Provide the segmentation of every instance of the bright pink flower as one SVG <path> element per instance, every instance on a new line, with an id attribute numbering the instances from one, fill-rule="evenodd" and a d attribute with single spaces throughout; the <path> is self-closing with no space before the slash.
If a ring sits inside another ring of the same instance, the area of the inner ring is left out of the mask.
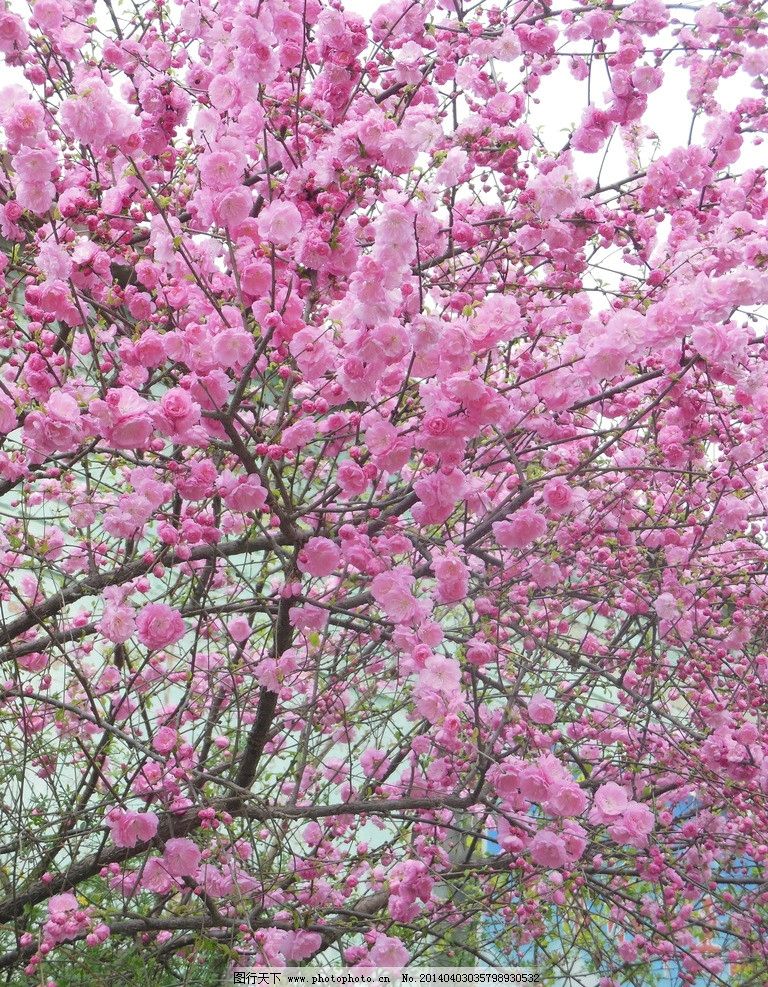
<path id="1" fill-rule="evenodd" d="M 351 460 L 345 460 L 339 467 L 337 471 L 336 479 L 346 499 L 350 499 L 362 493 L 368 487 L 368 479 L 361 467 Z M 313 424 L 313 435 L 316 428 Z"/>
<path id="2" fill-rule="evenodd" d="M 213 343 L 213 354 L 216 361 L 221 367 L 240 369 L 244 368 L 252 358 L 255 348 L 253 337 L 242 329 L 230 328 L 216 334 Z"/>
<path id="3" fill-rule="evenodd" d="M 249 189 L 244 186 L 240 186 L 233 189 L 226 190 L 217 199 L 214 206 L 214 211 L 217 221 L 229 230 L 237 230 L 249 216 L 253 203 L 253 198 Z"/>
<path id="4" fill-rule="evenodd" d="M 240 156 L 233 151 L 221 150 L 206 154 L 200 160 L 199 168 L 201 177 L 204 183 L 216 191 L 220 191 L 233 188 L 239 184 L 242 176 L 244 162 Z"/>
<path id="5" fill-rule="evenodd" d="M 174 749 L 177 743 L 178 737 L 176 730 L 167 726 L 163 726 L 156 731 L 152 739 L 152 745 L 155 750 L 162 754 L 167 754 Z"/>
<path id="6" fill-rule="evenodd" d="M 559 515 L 567 514 L 574 503 L 574 495 L 571 486 L 566 480 L 561 477 L 557 477 L 546 484 L 543 490 L 543 499 L 546 504 L 554 514 Z"/>
<path id="7" fill-rule="evenodd" d="M 282 951 L 286 959 L 292 963 L 300 963 L 310 958 L 322 948 L 323 940 L 319 933 L 306 930 L 300 930 L 289 934 L 287 939 L 284 943 Z"/>
<path id="8" fill-rule="evenodd" d="M 410 959 L 410 954 L 400 940 L 377 932 L 375 942 L 368 955 L 368 960 L 371 966 L 382 968 L 389 968 L 398 969 L 404 967 Z"/>
<path id="9" fill-rule="evenodd" d="M 252 630 L 247 618 L 243 616 L 235 616 L 227 622 L 227 630 L 235 642 L 240 643 L 244 642 L 250 637 Z"/>
<path id="10" fill-rule="evenodd" d="M 80 907 L 76 897 L 72 893 L 67 892 L 50 897 L 48 903 L 48 908 L 49 914 L 54 915 L 64 914 L 76 910 Z"/>
<path id="11" fill-rule="evenodd" d="M 6 54 L 10 54 L 17 50 L 25 50 L 29 45 L 29 39 L 20 16 L 3 10 L 0 14 L 0 51 Z"/>
<path id="12" fill-rule="evenodd" d="M 267 491 L 262 485 L 258 477 L 254 475 L 246 475 L 238 478 L 223 494 L 224 503 L 232 510 L 244 513 L 261 510 L 265 505 L 267 497 Z"/>
<path id="13" fill-rule="evenodd" d="M 138 614 L 137 623 L 138 638 L 141 643 L 151 650 L 157 650 L 168 647 L 181 639 L 187 630 L 180 612 L 164 603 L 150 603 L 142 608 Z"/>
<path id="14" fill-rule="evenodd" d="M 457 661 L 438 655 L 432 655 L 427 658 L 423 669 L 419 675 L 418 682 L 420 687 L 437 691 L 449 695 L 456 693 L 460 689 L 461 669 Z"/>
<path id="15" fill-rule="evenodd" d="M 101 633 L 109 640 L 116 644 L 124 643 L 132 637 L 136 629 L 136 624 L 134 612 L 129 606 L 107 606 L 98 625 Z"/>
<path id="16" fill-rule="evenodd" d="M 164 432 L 177 439 L 183 439 L 184 434 L 200 421 L 201 413 L 200 406 L 193 400 L 188 391 L 182 388 L 176 387 L 169 390 L 164 394 L 160 402 L 160 409 L 155 419 Z"/>
<path id="17" fill-rule="evenodd" d="M 550 787 L 547 797 L 543 805 L 546 811 L 551 814 L 564 817 L 579 816 L 584 812 L 587 802 L 586 794 L 576 783 L 567 782 L 563 784 L 557 784 Z"/>

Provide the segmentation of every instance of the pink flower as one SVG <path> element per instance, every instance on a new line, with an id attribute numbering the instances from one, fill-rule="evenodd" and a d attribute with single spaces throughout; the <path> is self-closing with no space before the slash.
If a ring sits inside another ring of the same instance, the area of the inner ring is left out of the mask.
<path id="1" fill-rule="evenodd" d="M 625 789 L 621 786 L 613 782 L 609 782 L 600 786 L 595 793 L 594 802 L 589 818 L 592 823 L 607 823 L 622 815 L 629 803 L 629 799 Z"/>
<path id="2" fill-rule="evenodd" d="M 116 846 L 129 848 L 151 840 L 157 833 L 159 821 L 157 815 L 153 812 L 142 812 L 114 809 L 107 815 L 107 825 L 111 831 L 112 839 Z"/>
<path id="3" fill-rule="evenodd" d="M 15 185 L 16 201 L 22 208 L 38 215 L 43 216 L 47 213 L 53 203 L 55 196 L 55 186 L 50 182 L 28 182 L 20 181 Z"/>
<path id="4" fill-rule="evenodd" d="M 224 75 L 216 75 L 211 81 L 208 86 L 208 93 L 211 105 L 222 111 L 230 109 L 235 103 L 238 97 L 238 88 L 236 82 L 230 76 Z"/>
<path id="5" fill-rule="evenodd" d="M 447 695 L 455 694 L 460 689 L 461 671 L 458 661 L 437 655 L 431 655 L 426 660 L 423 669 L 419 675 L 418 682 L 420 687 L 434 690 Z"/>
<path id="6" fill-rule="evenodd" d="M 410 958 L 410 954 L 401 941 L 396 938 L 377 933 L 375 942 L 368 955 L 368 960 L 371 965 L 380 968 L 402 968 L 407 964 Z"/>
<path id="7" fill-rule="evenodd" d="M 579 859 L 583 854 L 586 847 L 587 839 L 587 834 L 583 827 L 573 820 L 569 819 L 563 823 L 562 835 L 564 840 L 566 852 L 568 857 L 568 862 L 573 862 Z"/>
<path id="8" fill-rule="evenodd" d="M 530 845 L 531 857 L 536 864 L 551 869 L 557 869 L 562 867 L 566 864 L 568 856 L 563 838 L 555 833 L 547 830 L 540 830 L 535 835 Z"/>
<path id="9" fill-rule="evenodd" d="M 586 807 L 587 798 L 584 792 L 575 782 L 552 786 L 549 791 L 548 796 L 543 805 L 547 812 L 553 815 L 568 817 L 581 815 Z"/>
<path id="10" fill-rule="evenodd" d="M 553 703 L 541 693 L 535 693 L 528 702 L 528 714 L 531 720 L 536 723 L 548 725 L 553 723 L 556 718 L 556 709 Z"/>
<path id="11" fill-rule="evenodd" d="M 249 217 L 253 202 L 252 194 L 246 186 L 238 186 L 221 194 L 216 201 L 214 207 L 215 216 L 218 222 L 230 230 L 236 230 Z"/>
<path id="12" fill-rule="evenodd" d="M 533 508 L 525 508 L 520 510 L 509 520 L 494 523 L 492 527 L 494 535 L 501 546 L 508 549 L 524 549 L 546 533 L 547 525 L 545 516 Z"/>
<path id="13" fill-rule="evenodd" d="M 156 421 L 162 430 L 172 437 L 181 439 L 187 431 L 200 421 L 201 413 L 200 407 L 192 398 L 187 390 L 179 387 L 174 387 L 167 391 L 161 399 L 159 412 L 156 417 Z"/>
<path id="14" fill-rule="evenodd" d="M 648 845 L 648 838 L 654 827 L 654 815 L 650 808 L 638 802 L 630 801 L 621 816 L 615 821 L 609 823 L 608 830 L 611 837 L 618 842 L 641 848 Z"/>
<path id="15" fill-rule="evenodd" d="M 237 616 L 228 621 L 227 626 L 228 632 L 237 643 L 241 643 L 247 640 L 251 633 L 251 627 L 246 617 L 242 616 Z"/>
<path id="16" fill-rule="evenodd" d="M 552 511 L 556 515 L 562 515 L 569 512 L 574 502 L 574 496 L 570 485 L 562 477 L 558 477 L 545 484 L 543 491 L 543 499 L 545 503 Z"/>
<path id="17" fill-rule="evenodd" d="M 80 907 L 76 897 L 71 893 L 67 892 L 61 894 L 55 895 L 50 898 L 48 904 L 48 910 L 50 915 L 61 915 L 76 910 Z"/>
<path id="18" fill-rule="evenodd" d="M 234 485 L 223 497 L 226 506 L 234 511 L 244 513 L 259 511 L 264 507 L 267 497 L 267 491 L 262 485 L 258 477 L 254 475 L 238 478 Z"/>
<path id="19" fill-rule="evenodd" d="M 167 726 L 162 726 L 156 731 L 152 740 L 152 747 L 159 753 L 166 754 L 173 750 L 177 743 L 178 739 L 177 731 L 172 728 Z"/>
<path id="20" fill-rule="evenodd" d="M 242 176 L 244 161 L 238 154 L 229 150 L 219 150 L 203 155 L 200 160 L 199 169 L 200 175 L 204 184 L 217 191 L 222 191 L 239 185 Z"/>
<path id="21" fill-rule="evenodd" d="M 336 480 L 340 487 L 346 499 L 350 499 L 362 493 L 368 487 L 368 479 L 361 467 L 351 460 L 346 460 L 340 464 L 337 471 Z M 316 429 L 316 425 L 312 424 L 312 433 L 314 437 Z"/>
<path id="22" fill-rule="evenodd" d="M 74 95 L 63 102 L 60 111 L 61 126 L 66 134 L 85 145 L 96 148 L 106 145 L 116 145 L 135 149 L 134 136 L 138 136 L 139 121 L 126 106 L 116 101 L 104 81 L 97 77 L 89 77 L 81 80 Z"/>
<path id="23" fill-rule="evenodd" d="M 0 52 L 11 54 L 16 50 L 22 50 L 28 48 L 29 40 L 21 18 L 14 14 L 5 11 L 0 14 Z"/>
<path id="24" fill-rule="evenodd" d="M 563 785 L 572 783 L 571 776 L 558 759 L 550 754 L 544 754 L 532 763 L 525 764 L 521 771 L 520 788 L 523 794 L 531 801 L 542 802 L 549 796 L 550 792 Z"/>
<path id="25" fill-rule="evenodd" d="M 259 216 L 258 225 L 260 235 L 266 240 L 274 243 L 278 246 L 285 247 L 292 241 L 301 229 L 302 221 L 300 212 L 293 203 L 282 200 L 275 200 L 265 208 Z"/>
<path id="26" fill-rule="evenodd" d="M 132 637 L 136 628 L 135 616 L 132 608 L 125 606 L 106 606 L 99 624 L 99 631 L 110 641 L 116 644 L 124 643 Z"/>
<path id="27" fill-rule="evenodd" d="M 255 349 L 253 337 L 242 329 L 228 328 L 216 335 L 213 342 L 213 355 L 217 363 L 221 366 L 228 369 L 232 368 L 241 369 L 247 365 L 253 356 Z"/>
<path id="28" fill-rule="evenodd" d="M 440 524 L 447 520 L 453 512 L 457 504 L 465 495 L 467 488 L 466 476 L 457 468 L 423 477 L 414 483 L 414 489 L 421 503 L 412 507 L 412 514 L 418 524 Z"/>
<path id="29" fill-rule="evenodd" d="M 6 435 L 14 430 L 18 427 L 18 421 L 15 409 L 12 401 L 4 395 L 0 394 L 0 434 Z"/>
<path id="30" fill-rule="evenodd" d="M 323 940 L 319 933 L 304 930 L 300 930 L 289 934 L 282 948 L 282 952 L 286 959 L 294 963 L 301 962 L 310 958 L 321 948 Z"/>
<path id="31" fill-rule="evenodd" d="M 324 537 L 314 537 L 309 539 L 298 555 L 298 567 L 300 571 L 315 577 L 327 576 L 333 573 L 339 565 L 341 554 L 337 545 L 329 539 Z"/>
<path id="32" fill-rule="evenodd" d="M 396 623 L 410 623 L 414 621 L 419 613 L 418 602 L 411 592 L 411 588 L 413 584 L 413 576 L 410 570 L 404 566 L 400 566 L 390 571 L 381 573 L 374 578 L 371 585 L 371 592 L 375 600 L 382 608 L 390 619 Z"/>
<path id="33" fill-rule="evenodd" d="M 186 631 L 184 622 L 179 611 L 163 603 L 150 603 L 142 608 L 138 615 L 137 626 L 139 641 L 151 650 L 158 650 L 169 646 L 179 641 Z"/>
<path id="34" fill-rule="evenodd" d="M 469 571 L 466 565 L 455 555 L 449 552 L 439 553 L 435 552 L 433 556 L 432 568 L 437 579 L 437 598 L 440 603 L 454 603 L 466 599 L 469 583 Z"/>
<path id="35" fill-rule="evenodd" d="M 492 767 L 488 776 L 498 795 L 503 799 L 512 798 L 520 793 L 521 781 L 521 773 L 526 764 L 521 759 L 513 758 L 500 763 Z"/>
<path id="36" fill-rule="evenodd" d="M 117 448 L 136 449 L 146 448 L 153 433 L 153 422 L 150 413 L 150 404 L 130 387 L 114 388 L 108 392 L 105 400 L 97 399 L 90 402 L 89 410 L 99 425 L 100 433 L 107 442 Z"/>
<path id="37" fill-rule="evenodd" d="M 173 838 L 166 842 L 163 855 L 163 863 L 168 873 L 175 877 L 194 876 L 202 858 L 201 852 L 192 840 L 184 838 Z"/>
<path id="38" fill-rule="evenodd" d="M 56 165 L 57 156 L 55 151 L 50 145 L 40 147 L 22 147 L 13 157 L 12 162 L 18 180 L 30 183 L 42 183 L 48 181 Z"/>
<path id="39" fill-rule="evenodd" d="M 680 609 L 674 595 L 668 592 L 664 592 L 659 595 L 654 602 L 653 606 L 659 618 L 669 621 L 677 619 L 680 615 Z"/>

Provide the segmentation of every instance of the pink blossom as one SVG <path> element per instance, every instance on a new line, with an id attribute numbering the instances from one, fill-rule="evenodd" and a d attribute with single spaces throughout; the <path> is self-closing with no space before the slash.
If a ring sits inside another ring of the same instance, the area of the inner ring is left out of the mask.
<path id="1" fill-rule="evenodd" d="M 167 726 L 163 726 L 156 731 L 152 739 L 152 745 L 155 750 L 162 754 L 167 754 L 174 749 L 177 743 L 178 737 L 176 730 Z"/>
<path id="2" fill-rule="evenodd" d="M 545 534 L 547 527 L 545 516 L 533 508 L 523 508 L 515 513 L 510 520 L 493 523 L 493 531 L 494 535 L 501 546 L 508 549 L 522 549 L 526 548 Z"/>
<path id="3" fill-rule="evenodd" d="M 419 613 L 418 602 L 411 592 L 413 577 L 409 569 L 403 565 L 390 571 L 381 573 L 374 578 L 371 585 L 371 592 L 375 600 L 382 608 L 390 619 L 396 623 L 412 623 Z"/>
<path id="4" fill-rule="evenodd" d="M 618 818 L 610 820 L 608 824 L 608 831 L 611 837 L 618 842 L 641 848 L 648 845 L 650 834 L 653 830 L 655 821 L 653 813 L 649 807 L 631 800 Z"/>
<path id="5" fill-rule="evenodd" d="M 410 959 L 410 954 L 401 941 L 397 938 L 378 933 L 373 946 L 368 955 L 370 965 L 379 968 L 387 968 L 398 969 L 404 967 Z"/>
<path id="6" fill-rule="evenodd" d="M 629 799 L 625 789 L 614 782 L 609 782 L 600 786 L 595 793 L 594 804 L 590 814 L 590 821 L 600 823 L 608 822 L 622 815 L 629 803 Z"/>
<path id="7" fill-rule="evenodd" d="M 544 486 L 543 493 L 543 500 L 553 513 L 560 515 L 566 514 L 571 510 L 575 500 L 574 493 L 571 487 L 565 479 L 559 477 L 550 481 Z"/>
<path id="8" fill-rule="evenodd" d="M 530 844 L 531 857 L 536 864 L 551 869 L 557 869 L 562 867 L 566 864 L 568 857 L 563 838 L 557 834 L 548 830 L 538 830 Z"/>
<path id="9" fill-rule="evenodd" d="M 156 420 L 161 428 L 172 437 L 180 439 L 200 420 L 201 412 L 199 405 L 193 400 L 188 391 L 181 388 L 172 388 L 165 393 L 160 402 L 160 410 L 156 416 Z"/>
<path id="10" fill-rule="evenodd" d="M 229 328 L 216 335 L 213 344 L 213 355 L 218 364 L 227 369 L 232 368 L 241 369 L 247 365 L 253 355 L 255 347 L 252 336 L 241 329 Z"/>
<path id="11" fill-rule="evenodd" d="M 65 893 L 54 895 L 48 900 L 48 910 L 51 915 L 65 914 L 80 908 L 75 895 L 66 891 Z"/>
<path id="12" fill-rule="evenodd" d="M 135 632 L 136 624 L 134 612 L 129 606 L 107 606 L 99 623 L 99 630 L 106 638 L 116 644 L 120 644 L 129 640 Z"/>
<path id="13" fill-rule="evenodd" d="M 117 448 L 130 449 L 139 449 L 147 447 L 153 432 L 153 424 L 150 404 L 129 386 L 110 390 L 105 400 L 97 399 L 90 402 L 89 411 L 98 424 L 99 431 L 107 442 Z"/>
<path id="14" fill-rule="evenodd" d="M 259 232 L 264 239 L 283 247 L 288 245 L 295 237 L 301 229 L 302 222 L 300 213 L 293 203 L 282 200 L 275 200 L 264 209 L 259 217 Z"/>
<path id="15" fill-rule="evenodd" d="M 262 485 L 258 477 L 254 475 L 249 475 L 244 477 L 239 477 L 224 493 L 224 501 L 230 509 L 241 512 L 259 511 L 264 507 L 267 497 L 267 491 Z"/>
<path id="16" fill-rule="evenodd" d="M 140 843 L 145 843 L 152 839 L 157 833 L 159 822 L 157 815 L 153 812 L 142 812 L 117 809 L 113 809 L 107 817 L 107 825 L 110 829 L 113 841 L 117 847 L 133 847 Z"/>
<path id="17" fill-rule="evenodd" d="M 165 604 L 159 603 L 149 603 L 140 610 L 136 621 L 139 641 L 151 650 L 158 650 L 169 646 L 179 641 L 186 631 L 183 619 L 179 611 Z"/>
<path id="18" fill-rule="evenodd" d="M 297 565 L 300 571 L 304 572 L 311 576 L 320 577 L 331 575 L 339 565 L 341 554 L 337 545 L 329 539 L 324 537 L 312 537 L 306 543 L 299 553 Z"/>
<path id="19" fill-rule="evenodd" d="M 432 655 L 426 659 L 424 667 L 419 676 L 419 687 L 430 689 L 450 695 L 458 691 L 460 686 L 461 670 L 457 661 L 437 655 Z"/>
<path id="20" fill-rule="evenodd" d="M 235 642 L 241 643 L 247 640 L 251 634 L 252 630 L 247 618 L 243 616 L 235 616 L 227 622 L 227 630 Z"/>
<path id="21" fill-rule="evenodd" d="M 556 708 L 553 702 L 547 698 L 541 693 L 535 693 L 528 702 L 528 714 L 531 720 L 536 723 L 548 725 L 553 723 L 556 718 Z"/>
<path id="22" fill-rule="evenodd" d="M 5 10 L 0 15 L 0 51 L 6 54 L 10 54 L 15 50 L 25 50 L 29 44 L 29 40 L 22 21 L 20 17 Z"/>
<path id="23" fill-rule="evenodd" d="M 168 873 L 176 877 L 194 876 L 201 861 L 201 852 L 191 840 L 184 838 L 174 838 L 168 840 L 165 845 L 163 855 L 163 864 Z"/>
<path id="24" fill-rule="evenodd" d="M 434 572 L 437 579 L 437 600 L 442 603 L 454 603 L 466 598 L 469 582 L 469 571 L 466 565 L 457 556 L 450 553 L 435 553 L 432 566 Z"/>
<path id="25" fill-rule="evenodd" d="M 568 782 L 551 786 L 543 805 L 548 813 L 559 816 L 580 816 L 586 808 L 587 798 L 582 789 L 575 783 Z"/>
<path id="26" fill-rule="evenodd" d="M 206 154 L 200 161 L 200 174 L 204 183 L 216 191 L 220 191 L 233 188 L 239 184 L 242 174 L 244 162 L 238 154 L 230 150 L 220 150 Z"/>

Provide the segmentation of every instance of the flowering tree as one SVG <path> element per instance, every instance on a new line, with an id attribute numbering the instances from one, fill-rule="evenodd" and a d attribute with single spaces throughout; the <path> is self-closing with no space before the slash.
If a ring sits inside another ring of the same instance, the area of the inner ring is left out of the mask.
<path id="1" fill-rule="evenodd" d="M 768 39 L 757 0 L 728 0 L 716 5 L 391 0 L 369 18 L 321 0 L 139 0 L 127 11 L 86 0 L 43 0 L 1 13 L 2 92 L 0 467 L 5 522 L 0 551 L 1 969 L 48 984 L 66 969 L 142 969 L 145 979 L 221 969 L 233 958 L 278 965 L 308 961 L 391 967 L 428 960 L 538 962 L 543 971 L 593 971 L 596 984 L 764 984 L 768 975 L 768 652 L 765 633 L 768 367 L 759 306 L 768 299 L 768 199 L 762 170 L 749 164 L 767 120 Z M 645 116 L 656 98 L 689 106 L 674 146 L 661 146 Z M 574 125 L 552 137 L 545 123 L 564 101 Z"/>

